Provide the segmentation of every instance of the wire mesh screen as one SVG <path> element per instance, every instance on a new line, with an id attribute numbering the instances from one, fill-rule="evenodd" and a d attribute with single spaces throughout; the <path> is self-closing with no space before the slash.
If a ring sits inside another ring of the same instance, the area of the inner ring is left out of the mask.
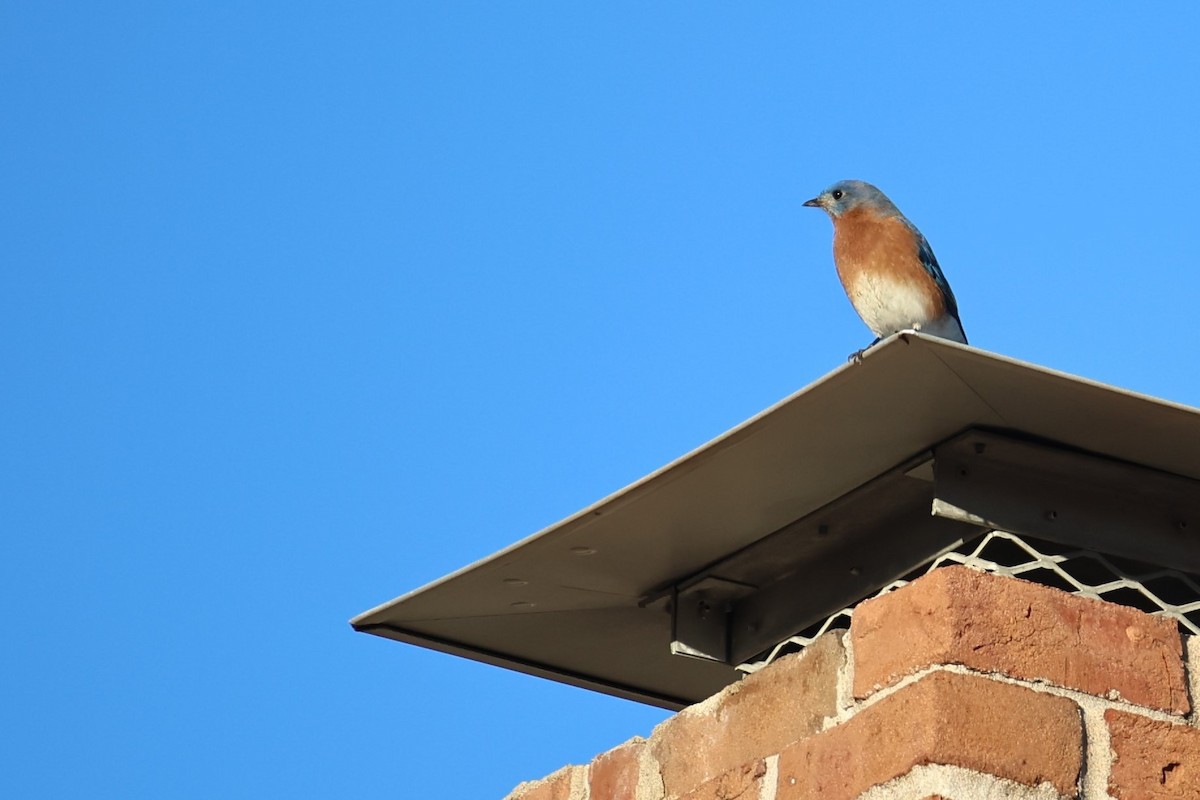
<path id="1" fill-rule="evenodd" d="M 888 593 L 939 567 L 958 564 L 993 573 L 1027 580 L 1083 596 L 1133 607 L 1151 614 L 1173 617 L 1184 634 L 1200 634 L 1200 577 L 1131 560 L 1063 546 L 1002 531 L 993 531 L 963 544 L 880 589 L 873 597 Z M 834 613 L 784 641 L 760 656 L 737 667 L 744 672 L 755 672 L 780 656 L 799 651 L 828 630 L 848 627 L 854 611 L 854 605 Z"/>

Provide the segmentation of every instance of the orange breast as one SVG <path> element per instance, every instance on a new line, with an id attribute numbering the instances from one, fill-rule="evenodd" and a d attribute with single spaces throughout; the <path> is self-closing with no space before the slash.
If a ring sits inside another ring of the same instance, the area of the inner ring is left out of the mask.
<path id="1" fill-rule="evenodd" d="M 926 318 L 935 319 L 945 313 L 945 303 L 940 290 L 921 262 L 917 237 L 903 221 L 894 217 L 879 217 L 864 211 L 852 211 L 834 221 L 834 258 L 839 277 L 851 299 L 865 285 L 902 287 L 927 298 Z"/>

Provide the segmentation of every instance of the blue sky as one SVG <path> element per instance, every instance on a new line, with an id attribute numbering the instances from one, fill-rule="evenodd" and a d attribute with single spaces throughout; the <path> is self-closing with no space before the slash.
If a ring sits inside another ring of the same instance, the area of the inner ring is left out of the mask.
<path id="1" fill-rule="evenodd" d="M 1195 351 L 1200 241 L 1197 142 L 1200 6 L 1018 3 L 908 11 L 896 4 L 468 3 L 0 3 L 0 524 L 3 528 L 0 795 L 16 797 L 490 797 L 650 730 L 665 712 L 352 632 L 349 617 L 497 550 L 653 470 L 831 370 L 872 337 L 851 311 L 831 268 L 829 220 L 800 204 L 837 178 L 876 182 L 928 236 L 957 295 L 966 332 L 978 347 L 1199 406 Z"/>

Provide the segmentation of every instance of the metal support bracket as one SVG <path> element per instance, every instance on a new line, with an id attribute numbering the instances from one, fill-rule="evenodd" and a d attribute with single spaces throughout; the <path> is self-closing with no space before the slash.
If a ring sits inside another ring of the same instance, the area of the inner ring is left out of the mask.
<path id="1" fill-rule="evenodd" d="M 931 510 L 937 516 L 1190 572 L 1200 572 L 1200 481 L 1047 443 L 1035 442 L 983 431 L 970 431 L 934 449 L 935 494 Z"/>
<path id="2" fill-rule="evenodd" d="M 818 620 L 855 602 L 990 528 L 1200 574 L 1200 482 L 1056 445 L 973 429 L 900 466 L 673 587 L 671 653 L 732 664 L 745 662 Z"/>
<path id="3" fill-rule="evenodd" d="M 787 637 L 982 532 L 977 526 L 932 516 L 933 478 L 928 452 L 871 481 L 822 508 L 679 583 L 673 591 L 671 653 L 736 665 L 755 657 Z"/>
<path id="4" fill-rule="evenodd" d="M 671 650 L 672 654 L 728 663 L 730 654 L 729 615 L 735 602 L 753 592 L 755 587 L 737 582 L 713 577 L 705 577 L 684 588 L 676 588 L 672 594 L 672 633 Z"/>

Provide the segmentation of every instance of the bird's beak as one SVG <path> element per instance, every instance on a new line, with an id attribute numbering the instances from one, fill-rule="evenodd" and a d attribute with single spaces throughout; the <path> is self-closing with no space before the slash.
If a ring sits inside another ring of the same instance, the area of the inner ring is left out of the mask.
<path id="1" fill-rule="evenodd" d="M 802 206 L 809 207 L 815 207 L 819 208 L 823 207 L 819 197 L 813 198 L 804 202 Z"/>

